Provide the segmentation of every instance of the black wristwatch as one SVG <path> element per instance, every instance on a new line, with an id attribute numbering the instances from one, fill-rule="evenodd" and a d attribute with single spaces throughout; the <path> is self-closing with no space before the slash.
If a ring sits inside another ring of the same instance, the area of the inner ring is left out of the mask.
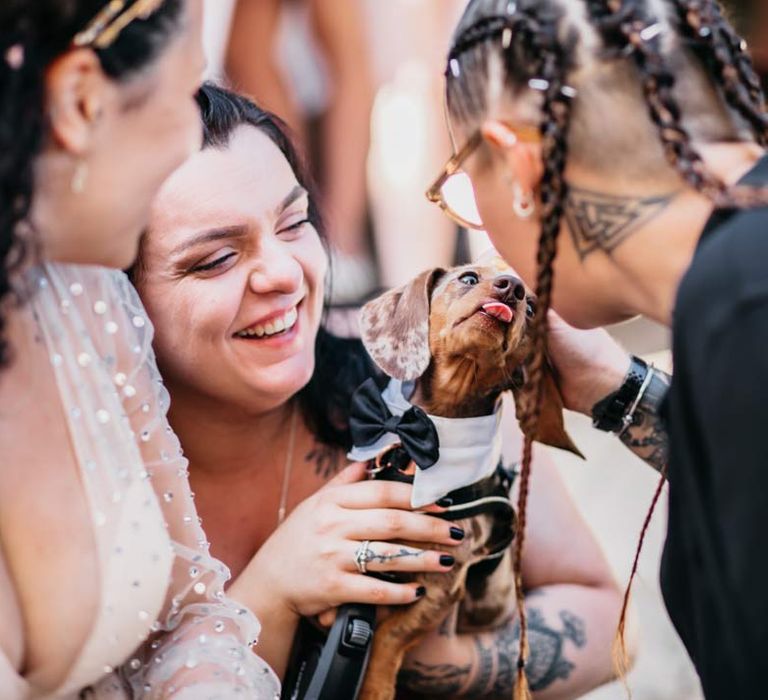
<path id="1" fill-rule="evenodd" d="M 600 430 L 617 433 L 622 431 L 626 426 L 626 421 L 636 402 L 650 370 L 648 364 L 643 360 L 633 355 L 631 359 L 631 365 L 620 388 L 595 404 L 592 409 L 593 426 Z"/>

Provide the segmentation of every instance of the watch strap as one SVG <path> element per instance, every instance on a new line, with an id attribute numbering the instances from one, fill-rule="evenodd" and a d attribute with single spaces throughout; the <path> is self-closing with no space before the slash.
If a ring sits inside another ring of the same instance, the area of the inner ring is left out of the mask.
<path id="1" fill-rule="evenodd" d="M 636 400 L 646 378 L 649 368 L 648 364 L 643 360 L 633 355 L 631 359 L 631 364 L 622 384 L 617 391 L 610 394 L 595 404 L 592 409 L 593 425 L 597 429 L 609 432 L 619 432 L 625 427 L 625 418 Z"/>

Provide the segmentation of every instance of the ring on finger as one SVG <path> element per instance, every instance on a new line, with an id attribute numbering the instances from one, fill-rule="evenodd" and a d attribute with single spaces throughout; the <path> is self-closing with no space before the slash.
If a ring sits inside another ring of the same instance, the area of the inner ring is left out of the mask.
<path id="1" fill-rule="evenodd" d="M 370 547 L 370 540 L 364 540 L 356 550 L 354 557 L 354 562 L 360 574 L 367 574 L 367 564 L 373 559 L 373 553 Z"/>

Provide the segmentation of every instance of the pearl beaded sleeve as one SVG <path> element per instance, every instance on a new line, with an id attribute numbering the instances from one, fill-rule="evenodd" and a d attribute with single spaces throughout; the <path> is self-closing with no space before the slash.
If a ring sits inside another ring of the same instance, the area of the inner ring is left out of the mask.
<path id="1" fill-rule="evenodd" d="M 120 620 L 130 619 L 133 639 L 142 643 L 129 656 L 103 668 L 105 676 L 90 686 L 96 698 L 200 699 L 242 697 L 272 700 L 279 697 L 279 680 L 253 649 L 260 627 L 251 612 L 227 598 L 223 590 L 230 571 L 212 557 L 190 492 L 186 460 L 166 418 L 170 400 L 160 378 L 151 346 L 153 330 L 137 294 L 123 273 L 96 267 L 47 265 L 34 270 L 30 298 L 37 322 L 48 347 L 93 516 L 95 537 L 105 581 L 114 579 L 121 566 L 119 536 L 138 539 L 158 518 L 167 540 L 144 542 L 145 556 L 131 559 L 135 568 L 124 571 L 124 582 L 103 593 L 108 607 L 122 615 L 113 626 L 116 639 L 126 627 Z M 141 601 L 145 588 L 159 583 L 160 595 L 156 610 L 131 609 L 131 600 Z"/>

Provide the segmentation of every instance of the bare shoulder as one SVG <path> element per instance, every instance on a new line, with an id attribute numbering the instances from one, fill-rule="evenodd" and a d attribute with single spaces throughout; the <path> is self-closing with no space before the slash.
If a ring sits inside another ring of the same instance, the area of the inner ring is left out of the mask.
<path id="1" fill-rule="evenodd" d="M 37 672 L 41 683 L 53 685 L 63 677 L 84 641 L 95 616 L 98 580 L 97 559 L 86 501 L 53 373 L 42 342 L 36 338 L 24 312 L 10 313 L 8 335 L 13 350 L 11 364 L 0 372 L 0 536 L 3 558 L 0 570 L 0 610 L 4 624 L 0 632 L 0 647 L 18 661 L 21 646 L 24 666 L 27 673 Z"/>

